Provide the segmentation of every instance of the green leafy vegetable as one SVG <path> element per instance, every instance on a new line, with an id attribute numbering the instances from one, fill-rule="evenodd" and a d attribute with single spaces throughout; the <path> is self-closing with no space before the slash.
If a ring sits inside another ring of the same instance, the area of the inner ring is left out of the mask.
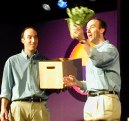
<path id="1" fill-rule="evenodd" d="M 74 38 L 72 34 L 72 32 L 74 24 L 77 24 L 81 26 L 82 28 L 90 18 L 95 14 L 93 10 L 87 8 L 87 7 L 79 6 L 81 7 L 76 7 L 69 9 L 71 8 L 67 8 L 66 11 L 69 18 L 64 19 L 67 20 L 68 25 L 70 32 L 72 38 Z"/>

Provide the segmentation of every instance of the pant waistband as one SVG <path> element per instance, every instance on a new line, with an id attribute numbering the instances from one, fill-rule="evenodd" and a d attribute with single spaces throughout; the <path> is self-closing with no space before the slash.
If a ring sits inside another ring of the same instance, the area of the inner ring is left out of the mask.
<path id="1" fill-rule="evenodd" d="M 22 101 L 35 102 L 42 102 L 47 100 L 40 97 L 26 97 L 28 98 L 13 100 L 16 101 Z"/>
<path id="2" fill-rule="evenodd" d="M 101 95 L 112 94 L 118 95 L 119 94 L 115 91 L 88 91 L 88 96 L 91 96 L 92 97 Z"/>

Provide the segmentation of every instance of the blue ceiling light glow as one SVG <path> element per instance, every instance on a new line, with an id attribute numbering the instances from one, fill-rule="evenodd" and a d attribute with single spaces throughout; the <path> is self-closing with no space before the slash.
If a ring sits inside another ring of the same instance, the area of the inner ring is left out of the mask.
<path id="1" fill-rule="evenodd" d="M 64 0 L 59 0 L 57 4 L 60 8 L 64 8 L 63 9 L 67 7 L 67 2 L 63 1 Z"/>

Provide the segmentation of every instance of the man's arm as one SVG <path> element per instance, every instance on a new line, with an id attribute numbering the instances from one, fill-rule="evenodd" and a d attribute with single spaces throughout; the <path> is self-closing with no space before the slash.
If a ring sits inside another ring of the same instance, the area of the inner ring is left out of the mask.
<path id="1" fill-rule="evenodd" d="M 85 50 L 88 55 L 90 54 L 90 50 L 91 46 L 90 45 L 87 41 L 85 37 L 84 32 L 82 27 L 78 25 L 75 25 L 74 28 L 73 33 L 75 37 L 75 39 L 77 39 L 83 46 Z"/>
<path id="2" fill-rule="evenodd" d="M 1 101 L 1 121 L 9 120 L 8 119 L 8 106 L 10 101 L 6 98 L 2 98 Z"/>
<path id="3" fill-rule="evenodd" d="M 69 87 L 76 86 L 80 88 L 82 90 L 84 90 L 83 84 L 79 81 L 72 75 L 68 75 L 70 76 L 65 76 L 63 81 L 64 83 L 64 87 L 67 87 L 65 88 Z"/>

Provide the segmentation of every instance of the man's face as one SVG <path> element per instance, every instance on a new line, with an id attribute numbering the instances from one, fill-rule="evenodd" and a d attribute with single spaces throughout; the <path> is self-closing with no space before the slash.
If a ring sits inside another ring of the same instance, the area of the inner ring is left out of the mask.
<path id="1" fill-rule="evenodd" d="M 34 52 L 37 48 L 38 42 L 38 38 L 37 33 L 34 29 L 30 28 L 26 30 L 25 29 L 24 35 L 22 39 L 22 43 L 24 44 L 24 49 L 28 51 Z"/>
<path id="2" fill-rule="evenodd" d="M 86 31 L 87 29 L 86 33 L 87 31 L 87 36 L 89 41 L 95 41 L 99 39 L 101 34 L 101 29 L 99 23 L 99 21 L 97 20 L 92 20 L 87 23 Z"/>

